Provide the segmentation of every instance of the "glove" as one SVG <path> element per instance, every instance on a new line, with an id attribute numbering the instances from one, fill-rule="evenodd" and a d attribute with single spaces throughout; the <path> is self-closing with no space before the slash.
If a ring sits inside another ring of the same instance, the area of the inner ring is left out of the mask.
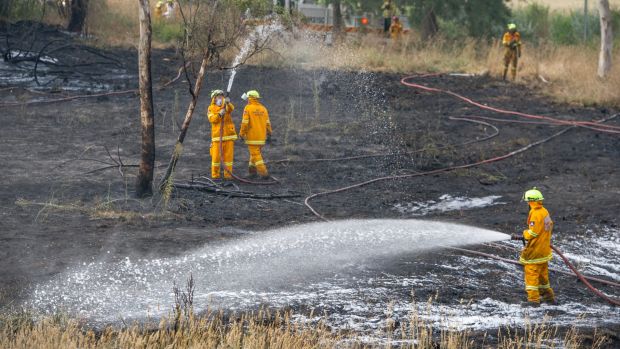
<path id="1" fill-rule="evenodd" d="M 526 245 L 526 241 L 524 237 L 521 235 L 517 234 L 513 234 L 512 236 L 511 234 L 511 240 L 518 240 L 522 241 L 522 242 L 524 246 Z"/>
<path id="2" fill-rule="evenodd" d="M 219 113 L 220 117 L 223 117 L 224 116 L 226 111 L 225 108 L 222 108 Z"/>
<path id="3" fill-rule="evenodd" d="M 226 104 L 230 103 L 230 98 L 228 97 L 225 98 L 225 102 Z"/>

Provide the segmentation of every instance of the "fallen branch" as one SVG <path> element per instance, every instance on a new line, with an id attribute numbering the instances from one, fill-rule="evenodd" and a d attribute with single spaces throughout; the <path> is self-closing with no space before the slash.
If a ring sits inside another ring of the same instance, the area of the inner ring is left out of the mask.
<path id="1" fill-rule="evenodd" d="M 173 188 L 178 189 L 182 189 L 195 190 L 207 192 L 212 193 L 218 195 L 222 195 L 230 197 L 261 199 L 267 200 L 274 199 L 284 199 L 289 198 L 300 197 L 301 195 L 297 193 L 277 194 L 267 194 L 255 193 L 243 191 L 235 191 L 223 189 L 219 187 L 214 187 L 214 186 L 201 183 L 193 182 L 195 183 L 173 183 Z"/>
<path id="2" fill-rule="evenodd" d="M 22 106 L 26 105 L 41 104 L 62 102 L 80 99 L 99 97 L 107 96 L 122 95 L 126 94 L 135 93 L 139 92 L 135 89 L 131 90 L 118 91 L 102 93 L 86 95 L 79 95 L 73 96 L 54 99 L 42 100 L 38 100 L 23 102 L 12 102 L 0 104 L 1 107 Z"/>
<path id="3" fill-rule="evenodd" d="M 182 75 L 185 69 L 188 68 L 189 64 L 191 64 L 190 62 L 186 62 L 184 66 L 183 64 L 178 70 L 178 72 L 176 76 L 171 80 L 167 82 L 158 88 L 158 89 L 162 89 L 170 85 L 178 80 Z"/>

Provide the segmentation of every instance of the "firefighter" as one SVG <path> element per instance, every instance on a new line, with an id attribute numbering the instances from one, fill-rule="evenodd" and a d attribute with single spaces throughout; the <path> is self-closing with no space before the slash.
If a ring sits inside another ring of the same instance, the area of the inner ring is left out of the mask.
<path id="1" fill-rule="evenodd" d="M 402 35 L 403 27 L 399 20 L 399 17 L 395 16 L 392 17 L 392 22 L 389 29 L 390 34 L 393 41 L 396 42 L 400 39 L 401 35 Z"/>
<path id="2" fill-rule="evenodd" d="M 382 12 L 383 10 L 384 26 L 384 33 L 387 33 L 386 34 L 390 32 L 391 23 L 391 19 L 394 14 L 394 5 L 393 5 L 391 0 L 384 0 L 383 4 L 381 7 Z"/>
<path id="3" fill-rule="evenodd" d="M 221 90 L 213 90 L 211 94 L 211 103 L 206 114 L 211 125 L 211 142 L 210 153 L 212 161 L 211 164 L 211 174 L 213 179 L 220 179 L 221 163 L 224 162 L 224 179 L 228 180 L 232 178 L 233 161 L 234 153 L 234 143 L 237 139 L 237 135 L 231 115 L 234 109 L 234 106 Z"/>
<path id="4" fill-rule="evenodd" d="M 551 242 L 550 243 L 553 227 L 553 222 L 548 212 L 543 206 L 543 195 L 536 187 L 524 193 L 523 199 L 528 202 L 530 209 L 527 221 L 527 228 L 523 231 L 522 236 L 517 235 L 513 235 L 513 239 L 523 240 L 525 246 L 522 250 L 519 262 L 524 266 L 525 288 L 529 305 L 536 306 L 540 305 L 541 300 L 551 303 L 555 303 L 555 296 L 549 282 L 548 271 L 548 262 L 552 259 Z"/>
<path id="5" fill-rule="evenodd" d="M 155 8 L 155 17 L 156 19 L 160 19 L 162 17 L 163 11 L 163 5 L 164 7 L 163 0 L 162 2 L 161 0 L 157 2 Z"/>
<path id="6" fill-rule="evenodd" d="M 257 90 L 251 90 L 241 96 L 242 99 L 247 100 L 248 103 L 244 110 L 239 134 L 248 146 L 249 154 L 249 165 L 248 169 L 250 177 L 255 177 L 257 174 L 263 178 L 268 178 L 269 176 L 266 166 L 262 157 L 261 151 L 267 140 L 270 139 L 272 132 L 268 111 L 259 100 L 261 97 Z"/>
<path id="7" fill-rule="evenodd" d="M 513 81 L 516 79 L 518 60 L 521 56 L 521 39 L 520 34 L 517 30 L 516 24 L 510 23 L 507 27 L 508 31 L 503 35 L 502 43 L 505 48 L 504 61 L 504 65 L 503 80 L 506 80 L 508 70 L 510 65 L 512 65 L 511 70 L 511 77 Z"/>

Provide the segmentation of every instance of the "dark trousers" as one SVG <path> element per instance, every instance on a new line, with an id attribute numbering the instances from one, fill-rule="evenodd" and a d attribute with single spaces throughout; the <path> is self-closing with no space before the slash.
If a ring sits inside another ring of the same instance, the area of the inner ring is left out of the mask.
<path id="1" fill-rule="evenodd" d="M 391 24 L 391 18 L 384 18 L 384 32 L 388 33 L 387 32 L 389 31 Z"/>

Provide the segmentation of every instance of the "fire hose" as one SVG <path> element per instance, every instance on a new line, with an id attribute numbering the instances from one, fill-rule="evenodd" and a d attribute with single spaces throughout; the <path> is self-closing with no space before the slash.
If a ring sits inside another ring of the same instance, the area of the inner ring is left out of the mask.
<path id="1" fill-rule="evenodd" d="M 545 143 L 577 127 L 585 128 L 601 132 L 615 134 L 620 134 L 620 126 L 603 125 L 603 123 L 615 118 L 620 114 L 615 114 L 601 120 L 593 121 L 585 121 L 565 120 L 544 116 L 511 111 L 494 107 L 487 106 L 468 98 L 448 90 L 443 90 L 409 82 L 414 76 L 402 78 L 401 82 L 403 85 L 430 92 L 447 94 L 457 98 L 482 109 L 496 112 L 500 114 L 517 116 L 525 118 L 539 120 L 537 122 L 553 125 L 569 125 L 568 127 L 547 137 L 502 155 L 489 158 L 471 163 L 423 172 L 401 175 L 386 176 L 373 179 L 340 188 L 317 193 L 311 195 L 305 198 L 304 203 L 314 215 L 323 220 L 329 221 L 309 204 L 311 200 L 318 197 L 325 196 L 350 190 L 379 182 L 391 180 L 397 180 L 436 174 L 474 167 L 503 160 L 524 152 L 535 146 Z M 619 306 L 620 302 L 610 298 L 591 285 L 587 280 L 555 246 L 551 246 L 573 272 L 593 293 L 602 298 L 611 304 Z M 495 256 L 491 258 L 500 258 Z"/>
<path id="2" fill-rule="evenodd" d="M 407 81 L 417 77 L 424 77 L 442 75 L 440 74 L 429 74 L 421 76 L 409 76 L 401 79 L 401 83 L 406 86 L 429 92 L 447 94 L 463 101 L 469 104 L 485 110 L 492 111 L 500 114 L 517 116 L 526 118 L 547 121 L 559 125 L 568 125 L 586 128 L 606 133 L 620 134 L 620 126 L 603 125 L 598 121 L 587 121 L 565 120 L 555 118 L 547 116 L 531 114 L 503 109 L 482 104 L 460 94 L 447 90 L 431 87 Z"/>
<path id="3" fill-rule="evenodd" d="M 564 274 L 576 276 L 579 280 L 585 284 L 588 289 L 601 298 L 613 305 L 620 306 L 620 301 L 611 298 L 600 291 L 590 284 L 589 280 L 616 287 L 620 287 L 620 283 L 589 276 L 582 275 L 559 249 L 553 245 L 550 247 L 556 252 L 571 271 L 572 273 L 557 269 L 550 268 L 550 270 Z M 457 251 L 481 256 L 517 265 L 522 265 L 519 262 L 514 260 L 497 256 L 492 254 L 461 248 L 449 246 L 444 246 L 446 248 Z"/>
<path id="4" fill-rule="evenodd" d="M 401 83 L 407 86 L 432 92 L 444 93 L 453 96 L 479 108 L 497 112 L 499 113 L 524 117 L 530 119 L 537 119 L 547 121 L 556 124 L 565 124 L 592 129 L 598 131 L 608 133 L 620 134 L 620 126 L 601 125 L 602 120 L 593 122 L 589 121 L 562 120 L 545 116 L 536 115 L 506 110 L 483 105 L 459 94 L 455 93 L 451 91 L 428 87 L 423 85 L 412 83 L 406 81 L 414 77 L 406 77 L 401 80 Z M 611 304 L 616 306 L 620 306 L 620 301 L 611 298 L 590 284 L 587 279 L 583 276 L 557 247 L 551 245 L 551 247 L 560 257 L 569 268 L 586 287 L 596 295 Z M 618 283 L 614 285 L 620 286 Z"/>

